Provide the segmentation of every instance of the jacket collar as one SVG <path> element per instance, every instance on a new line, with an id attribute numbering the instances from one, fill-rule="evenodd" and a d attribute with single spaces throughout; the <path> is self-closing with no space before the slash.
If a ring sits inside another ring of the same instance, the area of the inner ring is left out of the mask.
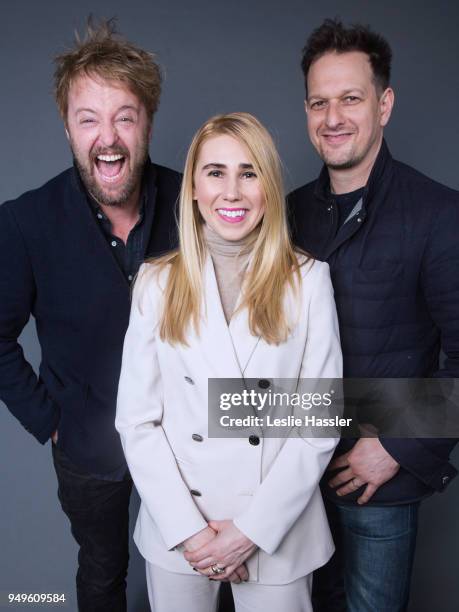
<path id="1" fill-rule="evenodd" d="M 341 245 L 349 240 L 365 223 L 368 215 L 368 211 L 375 207 L 380 199 L 375 196 L 383 193 L 383 186 L 388 180 L 392 172 L 392 158 L 384 139 L 379 151 L 363 193 L 361 204 L 358 214 L 354 215 L 352 218 L 339 228 L 337 233 L 325 247 L 320 257 L 327 261 L 331 256 Z M 317 198 L 328 206 L 330 198 L 328 189 L 329 183 L 328 169 L 324 167 L 321 172 L 315 188 Z"/>
<path id="2" fill-rule="evenodd" d="M 383 138 L 381 146 L 371 172 L 363 194 L 363 209 L 370 202 L 376 190 L 380 188 L 381 182 L 387 178 L 391 172 L 393 159 L 385 140 Z M 327 166 L 324 164 L 315 185 L 315 196 L 320 200 L 328 203 L 329 197 L 329 175 Z"/>

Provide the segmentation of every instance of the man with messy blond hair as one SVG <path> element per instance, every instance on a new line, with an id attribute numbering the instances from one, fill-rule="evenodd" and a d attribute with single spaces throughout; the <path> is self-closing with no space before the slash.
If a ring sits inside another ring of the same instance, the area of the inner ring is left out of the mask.
<path id="1" fill-rule="evenodd" d="M 56 68 L 54 73 L 56 102 L 64 122 L 67 115 L 69 90 L 73 79 L 80 74 L 91 74 L 104 79 L 128 83 L 130 88 L 144 105 L 150 121 L 158 108 L 161 91 L 161 72 L 158 65 L 154 60 L 154 55 L 133 45 L 127 41 L 115 35 L 115 20 L 113 19 L 96 24 L 90 19 L 88 24 L 85 38 L 81 39 L 76 31 L 76 45 L 70 50 L 58 55 L 55 59 Z"/>
<path id="2" fill-rule="evenodd" d="M 150 162 L 148 151 L 153 116 L 158 106 L 161 88 L 161 73 L 152 55 L 119 37 L 112 21 L 88 24 L 86 35 L 56 59 L 55 94 L 75 163 L 43 186 L 0 206 L 0 397 L 20 423 L 43 444 L 51 438 L 60 502 L 70 521 L 72 533 L 79 545 L 77 583 L 78 608 L 82 611 L 126 611 L 125 581 L 128 561 L 128 507 L 132 484 L 114 425 L 117 388 L 124 336 L 129 318 L 131 282 L 144 258 L 168 251 L 175 243 L 174 207 L 181 179 L 176 172 Z M 35 317 L 42 356 L 38 378 L 26 360 L 17 339 L 31 314 Z"/>

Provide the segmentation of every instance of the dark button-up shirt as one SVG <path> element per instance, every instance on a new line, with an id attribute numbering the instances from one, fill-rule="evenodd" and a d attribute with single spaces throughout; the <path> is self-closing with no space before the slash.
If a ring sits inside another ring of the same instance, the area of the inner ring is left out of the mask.
<path id="1" fill-rule="evenodd" d="M 98 223 L 110 247 L 115 258 L 127 281 L 131 283 L 144 259 L 145 247 L 149 237 L 149 229 L 152 223 L 154 208 L 154 204 L 148 196 L 147 190 L 144 186 L 141 192 L 139 218 L 135 226 L 131 229 L 126 244 L 117 236 L 113 234 L 112 225 L 109 219 L 103 211 L 99 203 L 89 196 L 88 197 Z"/>
<path id="2" fill-rule="evenodd" d="M 113 234 L 111 222 L 102 209 L 99 203 L 85 190 L 87 197 L 99 226 L 111 250 L 116 261 L 127 281 L 131 283 L 144 259 L 145 248 L 148 241 L 153 218 L 155 198 L 150 196 L 144 182 L 141 191 L 139 217 L 137 222 L 130 232 L 126 243 L 120 238 Z M 113 472 L 106 474 L 91 474 L 94 478 L 111 481 L 120 481 L 130 477 L 126 467 L 122 466 Z"/>

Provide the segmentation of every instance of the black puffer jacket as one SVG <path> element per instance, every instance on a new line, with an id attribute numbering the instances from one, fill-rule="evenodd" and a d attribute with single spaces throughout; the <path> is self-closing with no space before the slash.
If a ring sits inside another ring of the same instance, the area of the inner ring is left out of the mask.
<path id="1" fill-rule="evenodd" d="M 338 230 L 337 205 L 330 194 L 328 172 L 325 166 L 317 180 L 296 190 L 289 195 L 289 211 L 294 242 L 317 258 L 329 262 L 334 287 L 341 333 L 345 377 L 368 378 L 459 377 L 459 193 L 435 182 L 406 165 L 393 160 L 384 141 L 363 194 L 362 210 Z M 451 439 L 382 439 L 381 443 L 401 465 L 398 475 L 379 489 L 370 502 L 374 504 L 398 504 L 418 499 L 445 488 L 458 471 L 449 463 L 449 455 L 457 440 Z M 342 440 L 336 453 L 341 454 L 352 446 L 352 441 Z M 361 490 L 336 501 L 354 503 Z M 447 356 L 443 366 L 439 366 L 440 347 Z M 329 487 L 323 486 L 327 496 L 336 497 Z"/>

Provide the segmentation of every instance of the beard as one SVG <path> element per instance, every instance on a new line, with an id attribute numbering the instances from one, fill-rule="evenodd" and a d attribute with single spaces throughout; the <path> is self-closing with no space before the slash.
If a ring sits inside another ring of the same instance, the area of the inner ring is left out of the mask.
<path id="1" fill-rule="evenodd" d="M 360 164 L 363 159 L 363 156 L 358 156 L 350 157 L 344 160 L 340 161 L 336 160 L 332 160 L 323 155 L 323 160 L 325 164 L 329 169 L 336 170 L 340 170 L 349 169 L 354 167 Z"/>
<path id="2" fill-rule="evenodd" d="M 111 147 L 98 147 L 91 151 L 89 156 L 81 154 L 72 140 L 70 144 L 75 164 L 86 189 L 93 198 L 100 204 L 106 206 L 119 207 L 123 207 L 130 199 L 140 187 L 145 164 L 148 157 L 148 139 L 146 136 L 139 144 L 135 152 L 135 157 L 131 158 L 129 150 L 123 146 L 119 145 Z M 127 174 L 122 184 L 116 187 L 104 186 L 97 179 L 95 174 L 97 171 L 95 167 L 98 155 L 123 155 L 123 164 L 132 164 L 126 168 Z"/>
<path id="3" fill-rule="evenodd" d="M 359 144 L 355 143 L 347 149 L 334 151 L 322 146 L 318 150 L 319 155 L 327 167 L 332 170 L 344 170 L 353 168 L 359 166 L 369 155 L 369 154 L 378 142 L 380 136 L 376 133 L 373 133 L 367 142 Z"/>
<path id="4" fill-rule="evenodd" d="M 359 153 L 355 150 L 353 148 L 347 151 L 331 153 L 328 151 L 322 148 L 319 152 L 320 157 L 328 168 L 334 170 L 343 170 L 352 168 L 360 164 L 368 152 L 366 151 Z"/>

